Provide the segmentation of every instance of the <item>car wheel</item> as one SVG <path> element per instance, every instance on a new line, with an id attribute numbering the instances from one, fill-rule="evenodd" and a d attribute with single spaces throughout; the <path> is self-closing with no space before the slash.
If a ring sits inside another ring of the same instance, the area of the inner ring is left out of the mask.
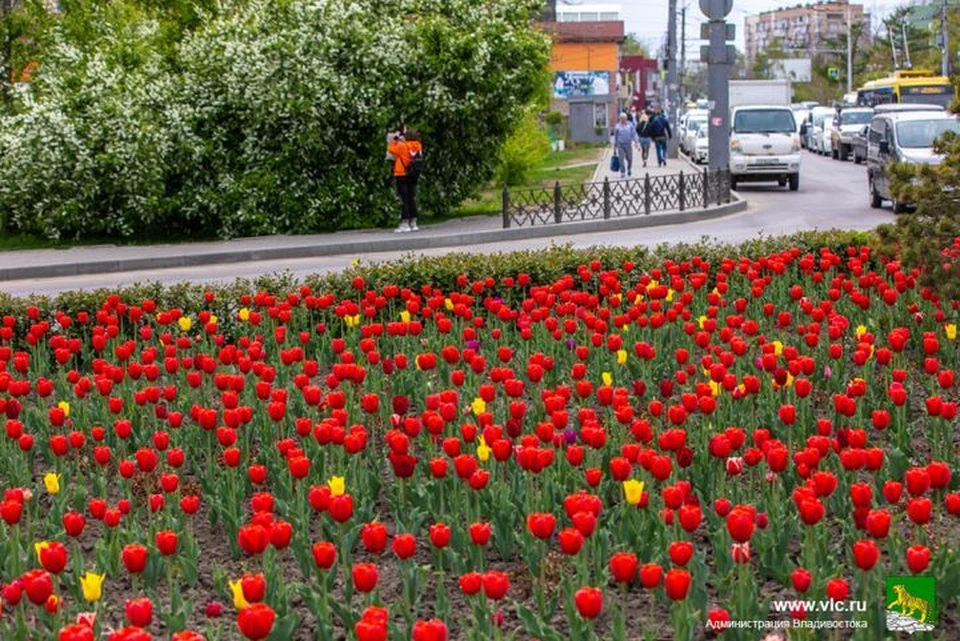
<path id="1" fill-rule="evenodd" d="M 854 151 L 853 158 L 853 162 L 856 164 L 861 164 L 862 160 L 860 156 L 858 156 Z"/>
<path id="2" fill-rule="evenodd" d="M 882 200 L 875 188 L 874 183 L 872 177 L 869 177 L 868 181 L 870 198 L 870 207 L 876 209 L 882 207 Z"/>
<path id="3" fill-rule="evenodd" d="M 850 150 L 848 146 L 840 145 L 838 154 L 839 156 L 839 160 L 844 161 L 844 162 L 848 160 L 850 155 Z"/>
<path id="4" fill-rule="evenodd" d="M 799 173 L 789 175 L 789 191 L 797 191 L 799 188 Z"/>
<path id="5" fill-rule="evenodd" d="M 902 214 L 908 212 L 908 207 L 906 203 L 902 203 L 894 200 L 893 205 L 893 212 L 896 214 Z"/>

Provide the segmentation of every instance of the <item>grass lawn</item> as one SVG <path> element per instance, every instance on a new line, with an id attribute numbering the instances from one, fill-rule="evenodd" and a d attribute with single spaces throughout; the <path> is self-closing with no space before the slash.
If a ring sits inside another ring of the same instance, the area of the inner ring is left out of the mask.
<path id="1" fill-rule="evenodd" d="M 510 187 L 519 190 L 551 187 L 557 182 L 564 184 L 589 182 L 592 178 L 595 170 L 595 164 L 599 161 L 606 144 L 580 145 L 573 149 L 569 149 L 559 152 L 551 152 L 543 166 L 532 171 L 526 184 Z M 502 213 L 502 198 L 501 189 L 491 184 L 477 198 L 466 201 L 455 211 L 452 217 L 459 217 L 481 215 L 494 215 Z M 582 163 L 592 163 L 588 166 L 567 167 Z"/>

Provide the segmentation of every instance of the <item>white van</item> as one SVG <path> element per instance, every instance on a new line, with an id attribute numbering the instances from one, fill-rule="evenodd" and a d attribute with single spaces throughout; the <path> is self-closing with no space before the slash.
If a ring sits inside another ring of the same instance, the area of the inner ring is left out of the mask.
<path id="1" fill-rule="evenodd" d="M 759 106 L 739 106 L 733 110 L 731 120 L 730 159 L 731 185 L 734 189 L 740 182 L 776 182 L 781 186 L 788 186 L 791 191 L 798 190 L 801 159 L 799 138 L 793 112 L 789 106 Z"/>

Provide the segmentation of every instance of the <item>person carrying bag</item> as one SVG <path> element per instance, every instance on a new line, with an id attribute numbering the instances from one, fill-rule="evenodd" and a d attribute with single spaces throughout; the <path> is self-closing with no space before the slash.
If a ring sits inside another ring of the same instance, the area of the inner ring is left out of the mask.
<path id="1" fill-rule="evenodd" d="M 404 132 L 399 131 L 394 134 L 388 148 L 389 152 L 394 158 L 393 171 L 397 192 L 401 202 L 401 221 L 394 233 L 404 233 L 418 231 L 417 221 L 416 190 L 417 184 L 423 168 L 423 148 L 416 131 L 411 130 Z"/>

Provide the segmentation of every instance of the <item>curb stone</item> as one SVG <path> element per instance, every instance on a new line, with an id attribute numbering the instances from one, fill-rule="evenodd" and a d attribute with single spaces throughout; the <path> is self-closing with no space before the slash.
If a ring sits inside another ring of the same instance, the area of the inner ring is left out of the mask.
<path id="1" fill-rule="evenodd" d="M 462 246 L 549 237 L 559 237 L 681 224 L 716 219 L 746 210 L 748 202 L 733 193 L 731 202 L 708 208 L 549 225 L 436 235 L 423 234 L 405 235 L 401 238 L 352 240 L 340 243 L 310 243 L 272 248 L 226 249 L 190 254 L 183 253 L 165 256 L 45 264 L 17 267 L 0 268 L 0 282 L 8 281 L 93 274 L 114 273 L 260 261 L 351 255 L 358 256 L 383 252 L 408 251 L 443 248 L 455 249 Z"/>

